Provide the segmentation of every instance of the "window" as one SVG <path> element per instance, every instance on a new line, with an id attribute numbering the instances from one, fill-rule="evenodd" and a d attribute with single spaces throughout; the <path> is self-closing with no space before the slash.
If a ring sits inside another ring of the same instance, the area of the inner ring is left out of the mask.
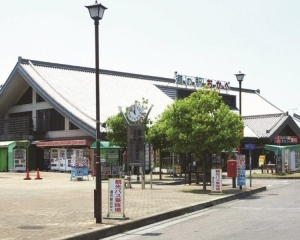
<path id="1" fill-rule="evenodd" d="M 74 124 L 71 122 L 69 122 L 69 130 L 75 130 L 80 128 L 78 127 Z"/>
<path id="2" fill-rule="evenodd" d="M 37 92 L 36 95 L 36 102 L 45 102 L 45 101 Z"/>
<path id="3" fill-rule="evenodd" d="M 32 102 L 32 89 L 30 86 L 26 91 L 21 97 L 15 105 L 31 104 Z"/>
<path id="4" fill-rule="evenodd" d="M 236 106 L 236 96 L 228 95 L 224 95 L 220 94 L 223 99 L 223 102 L 227 105 L 228 105 L 231 110 L 235 110 L 237 109 Z"/>
<path id="5" fill-rule="evenodd" d="M 38 110 L 37 113 L 37 131 L 54 131 L 65 130 L 65 118 L 58 112 L 54 109 L 46 109 L 44 110 Z"/>
<path id="6" fill-rule="evenodd" d="M 65 118 L 58 112 L 54 109 L 51 109 L 51 116 L 50 127 L 51 125 L 50 129 L 53 131 L 61 130 L 65 130 Z"/>
<path id="7" fill-rule="evenodd" d="M 187 97 L 195 91 L 192 90 L 178 90 L 177 97 L 178 99 L 182 99 Z"/>

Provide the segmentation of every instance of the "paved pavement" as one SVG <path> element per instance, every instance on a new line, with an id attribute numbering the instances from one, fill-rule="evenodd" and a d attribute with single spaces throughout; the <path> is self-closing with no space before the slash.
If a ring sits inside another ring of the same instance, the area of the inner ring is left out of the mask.
<path id="1" fill-rule="evenodd" d="M 186 213 L 198 210 L 258 192 L 266 190 L 266 186 L 247 186 L 242 189 L 232 187 L 232 179 L 223 179 L 223 194 L 196 194 L 191 191 L 203 189 L 203 185 L 187 185 L 183 184 L 177 185 L 158 184 L 158 175 L 153 177 L 157 182 L 153 182 L 151 190 L 150 184 L 146 184 L 146 189 L 142 190 L 141 185 L 134 180 L 131 188 L 125 189 L 125 214 L 128 220 L 104 219 L 101 224 L 96 224 L 94 216 L 94 199 L 95 179 L 90 176 L 88 181 L 86 177 L 81 181 L 70 180 L 70 174 L 57 172 L 40 172 L 41 180 L 35 180 L 36 172 L 32 171 L 30 175 L 32 180 L 24 180 L 26 173 L 6 173 L 0 172 L 0 240 L 27 239 L 99 239 L 115 234 Z M 108 185 L 105 179 L 102 183 L 102 216 L 106 217 L 108 210 Z M 174 179 L 164 175 L 164 180 L 168 177 L 169 181 L 161 181 L 171 183 Z M 150 179 L 148 174 L 145 181 Z"/>

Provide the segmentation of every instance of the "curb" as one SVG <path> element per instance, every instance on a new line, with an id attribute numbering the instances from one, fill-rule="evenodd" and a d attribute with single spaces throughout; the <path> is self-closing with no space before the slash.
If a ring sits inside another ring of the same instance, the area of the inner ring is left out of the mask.
<path id="1" fill-rule="evenodd" d="M 163 213 L 148 217 L 119 224 L 102 227 L 101 229 L 95 229 L 62 237 L 60 238 L 55 238 L 55 240 L 96 240 L 118 234 L 141 227 L 161 221 L 189 213 L 200 210 L 220 204 L 255 194 L 267 190 L 266 186 L 262 186 L 264 187 L 260 187 L 247 191 L 239 192 L 236 194 L 231 194 L 230 196 L 226 196 L 222 198 L 207 202 L 206 202 L 192 206 Z"/>

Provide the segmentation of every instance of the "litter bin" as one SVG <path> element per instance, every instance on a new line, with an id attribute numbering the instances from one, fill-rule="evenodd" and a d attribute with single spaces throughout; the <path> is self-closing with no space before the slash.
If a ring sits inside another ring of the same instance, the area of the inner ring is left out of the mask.
<path id="1" fill-rule="evenodd" d="M 196 174 L 196 184 L 198 184 L 202 181 L 203 183 L 203 172 L 197 171 Z"/>

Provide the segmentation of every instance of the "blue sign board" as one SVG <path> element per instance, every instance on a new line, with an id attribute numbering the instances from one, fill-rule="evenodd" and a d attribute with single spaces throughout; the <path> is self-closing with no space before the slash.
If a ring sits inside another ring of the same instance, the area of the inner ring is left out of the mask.
<path id="1" fill-rule="evenodd" d="M 246 173 L 245 168 L 237 168 L 237 185 L 240 186 L 246 185 Z"/>
<path id="2" fill-rule="evenodd" d="M 251 150 L 255 149 L 255 144 L 252 144 L 251 143 L 243 145 L 245 146 L 245 149 Z"/>

